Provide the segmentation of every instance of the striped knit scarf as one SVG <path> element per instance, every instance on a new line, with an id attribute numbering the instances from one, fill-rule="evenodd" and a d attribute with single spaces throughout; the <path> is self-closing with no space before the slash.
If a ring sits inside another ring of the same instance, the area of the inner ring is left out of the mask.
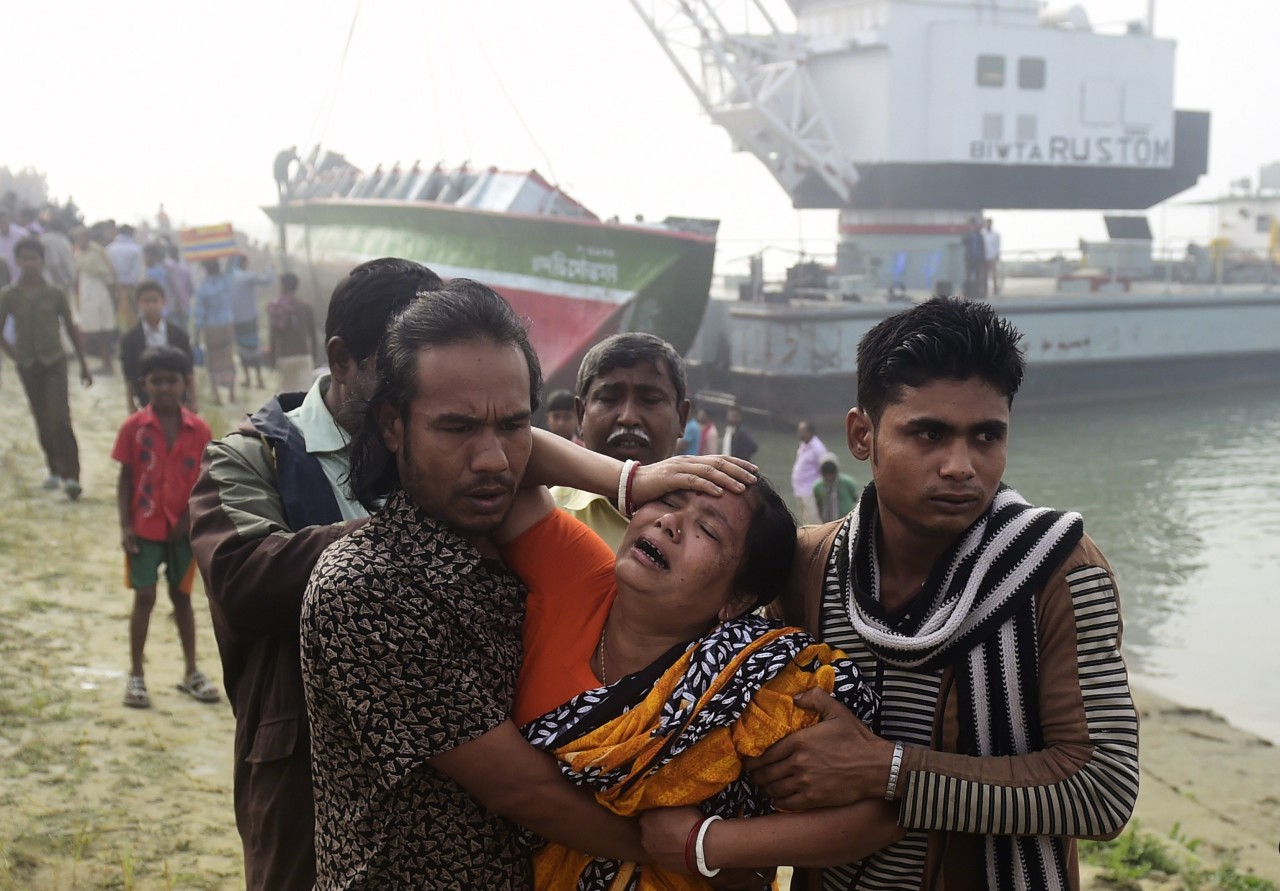
<path id="1" fill-rule="evenodd" d="M 977 756 L 1017 756 L 1044 748 L 1039 711 L 1035 596 L 1084 535 L 1081 515 L 1032 507 L 1014 489 L 1001 485 L 990 508 L 935 565 L 915 602 L 921 607 L 912 618 L 891 627 L 879 602 L 880 582 L 876 549 L 878 506 L 874 485 L 869 485 L 854 511 L 847 549 L 837 556 L 841 578 L 849 578 L 848 605 L 852 624 L 878 658 L 893 666 L 928 673 L 953 665 L 960 704 L 960 738 L 966 754 Z M 987 836 L 986 842 L 987 886 L 994 889 L 1069 887 L 1065 846 L 1056 840 L 1038 837 Z"/>

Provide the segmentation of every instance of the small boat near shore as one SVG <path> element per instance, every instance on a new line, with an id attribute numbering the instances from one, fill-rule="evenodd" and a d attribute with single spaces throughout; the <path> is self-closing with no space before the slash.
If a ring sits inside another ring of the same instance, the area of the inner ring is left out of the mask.
<path id="1" fill-rule="evenodd" d="M 671 217 L 657 223 L 604 221 L 534 171 L 434 167 L 364 173 L 332 152 L 317 164 L 308 165 L 283 188 L 281 203 L 262 208 L 279 229 L 287 260 L 320 302 L 343 275 L 358 263 L 384 255 L 416 259 L 446 278 L 468 277 L 499 290 L 526 319 L 549 387 L 572 386 L 583 353 L 602 338 L 620 331 L 648 331 L 659 335 L 684 352 L 692 344 L 709 298 L 717 221 Z"/>

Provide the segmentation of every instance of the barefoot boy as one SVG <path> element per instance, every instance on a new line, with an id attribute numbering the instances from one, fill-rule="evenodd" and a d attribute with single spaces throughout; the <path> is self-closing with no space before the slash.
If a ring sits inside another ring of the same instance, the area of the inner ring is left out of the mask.
<path id="1" fill-rule="evenodd" d="M 128 584 L 136 591 L 130 626 L 131 668 L 123 704 L 144 709 L 151 704 L 144 680 L 143 651 L 156 594 L 159 566 L 163 564 L 185 661 L 185 675 L 178 689 L 205 703 L 219 699 L 218 690 L 196 666 L 194 616 L 189 597 L 195 569 L 190 545 L 188 499 L 199 472 L 201 454 L 212 433 L 204 421 L 182 406 L 183 393 L 192 371 L 189 357 L 176 347 L 162 346 L 145 350 L 139 364 L 141 384 L 148 400 L 147 406 L 128 417 L 119 431 L 111 456 L 121 464 L 117 497 Z"/>

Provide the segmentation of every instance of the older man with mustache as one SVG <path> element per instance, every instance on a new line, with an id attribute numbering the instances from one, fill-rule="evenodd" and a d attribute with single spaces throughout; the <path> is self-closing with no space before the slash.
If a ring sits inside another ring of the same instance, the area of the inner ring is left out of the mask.
<path id="1" fill-rule="evenodd" d="M 632 332 L 610 336 L 593 347 L 582 360 L 577 376 L 575 402 L 581 440 L 586 448 L 624 461 L 633 460 L 645 465 L 673 456 L 690 411 L 684 361 L 672 345 L 652 334 Z M 619 511 L 615 500 L 572 488 L 556 487 L 552 491 L 556 504 L 593 529 L 615 551 L 620 544 L 629 522 Z"/>

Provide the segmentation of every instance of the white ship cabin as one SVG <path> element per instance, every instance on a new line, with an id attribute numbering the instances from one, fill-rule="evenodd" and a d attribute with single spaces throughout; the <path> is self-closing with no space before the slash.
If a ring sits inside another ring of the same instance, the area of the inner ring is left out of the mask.
<path id="1" fill-rule="evenodd" d="M 1249 178 L 1233 181 L 1230 193 L 1222 197 L 1199 203 L 1213 205 L 1217 212 L 1217 237 L 1227 248 L 1264 257 L 1270 255 L 1280 260 L 1280 161 L 1261 167 L 1256 189 Z"/>
<path id="2" fill-rule="evenodd" d="M 704 5 L 683 4 L 669 16 L 645 15 L 649 24 L 715 121 L 768 167 L 798 207 L 836 207 L 844 209 L 1146 208 L 1191 186 L 1207 168 L 1208 114 L 1174 110 L 1174 41 L 1153 36 L 1148 22 L 1133 22 L 1111 34 L 1094 29 L 1080 6 L 1056 12 L 1027 0 L 787 0 L 797 19 L 793 33 L 764 13 L 764 32 L 735 33 Z M 681 50 L 678 30 L 669 17 L 703 35 L 697 65 Z"/>
<path id="3" fill-rule="evenodd" d="M 1152 37 L 1145 22 L 1133 22 L 1122 35 L 1094 32 L 1082 7 L 1043 11 L 1038 0 L 927 0 L 788 0 L 813 54 L 808 66 L 831 125 L 846 155 L 855 163 L 964 163 L 1169 168 L 1174 162 L 1174 41 Z"/>

